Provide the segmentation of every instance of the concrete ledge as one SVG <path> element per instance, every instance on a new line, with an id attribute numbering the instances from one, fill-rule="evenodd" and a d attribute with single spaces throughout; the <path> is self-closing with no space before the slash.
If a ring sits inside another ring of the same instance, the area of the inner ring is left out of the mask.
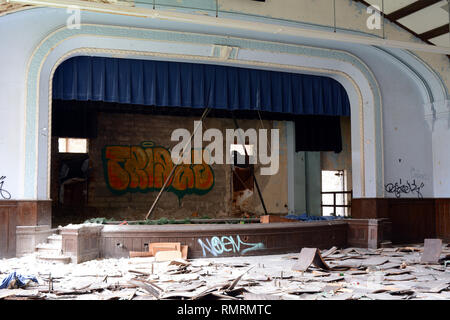
<path id="1" fill-rule="evenodd" d="M 18 257 L 35 252 L 35 249 L 38 244 L 46 242 L 47 237 L 57 232 L 57 229 L 51 229 L 49 225 L 44 225 L 40 226 L 16 226 L 16 256 Z"/>

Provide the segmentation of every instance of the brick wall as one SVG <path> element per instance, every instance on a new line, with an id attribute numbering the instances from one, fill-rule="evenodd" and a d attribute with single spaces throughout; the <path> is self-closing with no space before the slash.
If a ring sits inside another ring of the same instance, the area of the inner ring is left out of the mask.
<path id="1" fill-rule="evenodd" d="M 168 150 L 178 143 L 170 141 L 171 133 L 178 128 L 184 128 L 193 133 L 195 117 L 165 116 L 158 115 L 98 112 L 98 137 L 89 141 L 89 152 L 91 170 L 88 188 L 88 202 L 86 207 L 66 209 L 64 214 L 59 207 L 60 221 L 64 220 L 62 214 L 77 222 L 90 217 L 106 217 L 121 220 L 143 220 L 159 191 L 156 187 L 152 190 L 137 186 L 133 190 L 131 181 L 125 191 L 116 190 L 110 181 L 106 180 L 107 172 L 107 155 L 102 153 L 106 146 L 126 147 L 115 150 L 126 150 L 135 145 L 145 151 L 148 147 L 156 155 L 156 148 L 160 146 Z M 164 192 L 152 216 L 154 220 L 162 217 L 180 219 L 207 216 L 213 218 L 232 216 L 232 174 L 230 165 L 214 165 L 210 167 L 213 173 L 214 183 L 210 191 L 194 187 L 188 192 Z M 255 172 L 262 191 L 266 206 L 271 213 L 287 213 L 287 186 L 285 132 L 283 122 L 264 121 L 263 125 L 267 130 L 276 126 L 280 128 L 280 170 L 278 174 L 273 176 L 259 176 L 259 165 L 255 165 Z M 234 129 L 233 119 L 207 118 L 204 122 L 203 132 L 209 128 L 216 128 L 222 131 L 225 139 L 225 129 Z M 55 150 L 56 145 L 54 142 L 52 165 L 52 192 L 56 201 L 57 167 L 61 157 Z M 255 213 L 264 213 L 255 188 L 253 195 L 246 202 L 246 208 Z M 240 125 L 244 130 L 248 128 L 261 129 L 261 122 L 257 120 L 238 120 Z M 140 184 L 142 180 L 137 173 L 136 177 Z M 209 143 L 204 141 L 203 148 Z"/>

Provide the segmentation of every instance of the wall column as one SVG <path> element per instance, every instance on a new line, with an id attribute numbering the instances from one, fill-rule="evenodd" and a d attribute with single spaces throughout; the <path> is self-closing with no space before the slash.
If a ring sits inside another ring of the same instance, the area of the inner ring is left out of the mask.
<path id="1" fill-rule="evenodd" d="M 305 152 L 295 152 L 295 126 L 294 122 L 286 122 L 287 147 L 288 169 L 288 204 L 289 214 L 295 214 L 299 215 L 306 212 L 306 192 L 305 183 L 306 179 L 305 174 Z"/>

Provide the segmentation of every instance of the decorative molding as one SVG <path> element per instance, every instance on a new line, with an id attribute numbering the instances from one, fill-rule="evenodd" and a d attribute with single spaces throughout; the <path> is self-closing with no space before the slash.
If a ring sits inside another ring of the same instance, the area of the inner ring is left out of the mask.
<path id="1" fill-rule="evenodd" d="M 426 111 L 425 116 L 425 120 L 429 128 L 433 133 L 437 122 L 442 120 L 447 121 L 447 128 L 450 128 L 450 100 L 443 100 L 441 101 L 437 101 L 433 103 L 428 103 L 424 104 L 424 108 Z"/>

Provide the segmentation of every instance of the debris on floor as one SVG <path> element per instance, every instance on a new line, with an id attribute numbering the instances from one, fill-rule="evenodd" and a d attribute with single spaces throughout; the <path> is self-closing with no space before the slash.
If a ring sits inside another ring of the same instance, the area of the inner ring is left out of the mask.
<path id="1" fill-rule="evenodd" d="M 375 249 L 346 248 L 340 249 L 335 247 L 322 251 L 315 248 L 303 248 L 300 252 L 283 255 L 207 258 L 187 260 L 179 257 L 183 246 L 166 246 L 166 250 L 156 251 L 167 255 L 174 251 L 178 252 L 175 258 L 167 257 L 168 261 L 158 261 L 156 256 L 93 260 L 78 264 L 64 264 L 39 260 L 32 254 L 19 258 L 0 260 L 0 279 L 7 278 L 11 275 L 35 274 L 38 282 L 20 289 L 0 289 L 0 299 L 87 300 L 169 300 L 173 299 L 196 300 L 378 300 L 450 299 L 450 271 L 445 262 L 450 253 L 450 248 L 444 244 L 438 248 L 435 242 L 426 241 L 425 245 L 414 245 Z"/>
<path id="2" fill-rule="evenodd" d="M 31 282 L 39 283 L 35 276 L 26 276 L 12 272 L 5 278 L 4 279 L 0 285 L 0 289 L 12 289 L 23 288 L 27 287 Z"/>
<path id="3" fill-rule="evenodd" d="M 424 244 L 424 251 L 421 258 L 421 263 L 438 263 L 442 250 L 442 240 L 440 239 L 425 239 Z"/>
<path id="4" fill-rule="evenodd" d="M 300 253 L 298 260 L 298 264 L 294 265 L 292 269 L 292 270 L 296 271 L 300 271 L 303 272 L 307 270 L 311 264 L 321 269 L 327 270 L 331 269 L 329 267 L 324 261 L 320 253 L 320 250 L 316 248 L 303 248 Z"/>

